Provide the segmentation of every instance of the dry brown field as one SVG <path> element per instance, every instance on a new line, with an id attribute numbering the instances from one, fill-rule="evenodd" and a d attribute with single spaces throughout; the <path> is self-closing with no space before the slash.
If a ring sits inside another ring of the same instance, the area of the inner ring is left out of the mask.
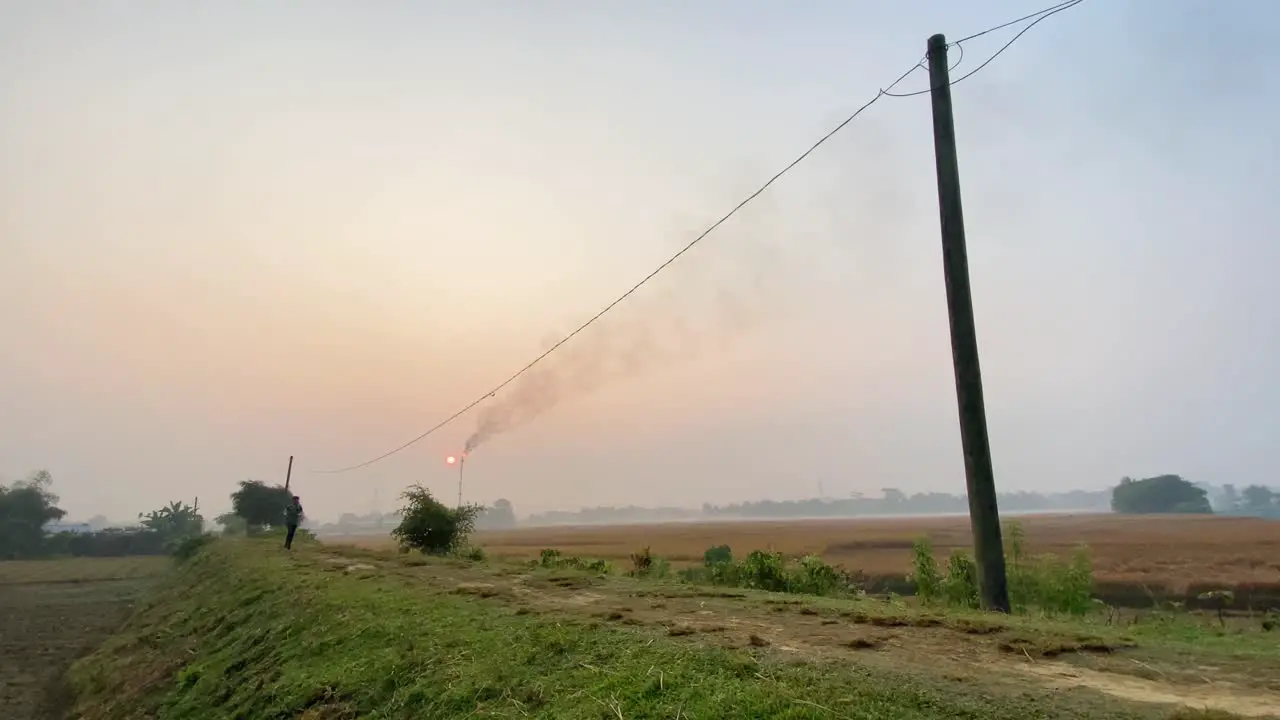
<path id="1" fill-rule="evenodd" d="M 141 589 L 170 562 L 167 557 L 131 557 L 127 558 L 78 558 L 54 560 L 0 562 L 0 708 L 5 709 L 0 718 L 62 718 L 71 697 L 63 677 L 70 663 L 93 648 L 120 626 Z"/>
<path id="2" fill-rule="evenodd" d="M 677 565 L 701 562 L 703 552 L 713 545 L 728 544 L 738 557 L 754 549 L 772 549 L 788 555 L 818 554 L 833 564 L 875 576 L 903 575 L 910 570 L 912 542 L 928 535 L 940 560 L 956 548 L 971 548 L 971 535 L 966 517 L 937 517 L 713 522 L 601 526 L 548 527 L 477 533 L 475 541 L 494 557 L 535 558 L 543 548 L 555 548 L 566 554 L 625 562 L 635 550 L 648 546 L 652 553 Z M 1021 516 L 1014 518 L 1024 529 L 1029 550 L 1034 553 L 1070 554 L 1080 543 L 1088 546 L 1098 581 L 1183 591 L 1193 584 L 1280 584 L 1280 522 L 1259 519 L 1209 516 L 1124 516 L 1103 514 Z M 382 536 L 339 540 L 366 547 L 389 547 L 391 540 Z"/>

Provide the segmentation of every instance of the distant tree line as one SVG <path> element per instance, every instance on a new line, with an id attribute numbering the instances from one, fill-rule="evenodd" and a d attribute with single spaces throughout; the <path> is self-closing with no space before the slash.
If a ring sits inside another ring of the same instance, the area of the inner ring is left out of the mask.
<path id="1" fill-rule="evenodd" d="M 850 517 L 906 515 L 931 515 L 965 513 L 969 510 L 967 496 L 947 493 L 917 493 L 909 495 L 896 488 L 883 488 L 880 497 L 866 497 L 858 493 L 846 499 L 812 499 L 788 501 L 764 501 L 722 505 L 703 504 L 701 516 L 706 517 L 743 518 Z M 997 497 L 1001 511 L 1016 512 L 1106 510 L 1110 499 L 1108 491 L 1071 491 L 1045 494 L 1029 492 L 1002 493 Z"/>
<path id="2" fill-rule="evenodd" d="M 718 505 L 705 502 L 700 509 L 668 507 L 649 508 L 633 506 L 584 508 L 578 511 L 551 511 L 532 515 L 522 523 L 529 526 L 550 525 L 663 522 L 708 519 L 841 518 L 964 513 L 968 511 L 967 496 L 942 493 L 924 493 L 908 494 L 896 488 L 883 488 L 880 497 L 867 497 L 857 492 L 846 498 L 817 498 L 778 501 L 768 500 Z M 1063 511 L 1104 511 L 1109 508 L 1110 492 L 1103 490 L 1041 494 L 1024 492 L 1004 493 L 999 496 L 1000 509 L 1012 512 Z"/>
<path id="3" fill-rule="evenodd" d="M 1111 509 L 1118 513 L 1132 514 L 1171 513 L 1218 514 L 1236 516 L 1250 516 L 1280 520 L 1280 493 L 1261 485 L 1250 485 L 1240 492 L 1231 484 L 1216 487 L 1208 484 L 1194 483 L 1178 475 L 1167 474 L 1141 479 L 1124 477 L 1112 491 Z"/>
<path id="4" fill-rule="evenodd" d="M 1237 516 L 1251 516 L 1272 519 L 1280 519 L 1280 491 L 1261 485 L 1250 485 L 1238 492 L 1234 484 L 1225 484 L 1213 492 L 1212 504 L 1218 513 Z"/>
<path id="5" fill-rule="evenodd" d="M 198 510 L 198 503 L 173 502 L 159 509 L 139 514 L 137 524 L 128 527 L 91 529 L 81 533 L 58 529 L 57 522 L 67 515 L 58 505 L 60 497 L 52 491 L 53 479 L 48 471 L 37 471 L 27 478 L 8 486 L 0 485 L 0 559 L 23 559 L 64 556 L 110 556 L 167 554 L 175 551 L 184 541 L 202 535 L 204 521 Z"/>

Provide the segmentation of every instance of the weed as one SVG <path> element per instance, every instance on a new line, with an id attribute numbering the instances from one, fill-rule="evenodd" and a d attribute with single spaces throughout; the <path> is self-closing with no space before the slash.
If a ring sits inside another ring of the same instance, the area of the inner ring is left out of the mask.
<path id="1" fill-rule="evenodd" d="M 1019 523 L 1009 522 L 1004 529 L 1006 568 L 1011 608 L 1018 613 L 1027 613 L 1032 607 L 1049 614 L 1086 615 L 1097 608 L 1092 595 L 1094 581 L 1091 560 L 1086 546 L 1079 546 L 1068 561 L 1052 555 L 1028 557 L 1024 549 L 1025 536 Z M 942 603 L 951 607 L 966 609 L 979 607 L 976 564 L 967 553 L 957 550 L 949 558 L 945 575 L 939 572 L 928 538 L 920 538 L 913 546 L 913 572 L 910 579 L 915 583 L 918 598 L 925 604 Z"/>
<path id="2" fill-rule="evenodd" d="M 913 558 L 913 571 L 909 578 L 914 583 L 917 595 L 921 601 L 926 604 L 932 603 L 942 599 L 942 578 L 933 555 L 931 543 L 927 537 L 918 539 L 912 546 Z"/>
<path id="3" fill-rule="evenodd" d="M 796 573 L 792 573 L 790 588 L 791 592 L 819 595 L 828 595 L 842 588 L 842 578 L 840 572 L 815 555 L 808 555 L 800 559 Z"/>
<path id="4" fill-rule="evenodd" d="M 638 552 L 632 553 L 630 557 L 633 567 L 632 574 L 638 576 L 642 576 L 647 574 L 652 564 L 653 559 L 649 547 L 647 546 Z"/>
<path id="5" fill-rule="evenodd" d="M 976 564 L 967 552 L 960 550 L 954 550 L 948 561 L 947 573 L 942 582 L 942 594 L 948 606 L 965 609 L 975 609 L 980 606 Z"/>

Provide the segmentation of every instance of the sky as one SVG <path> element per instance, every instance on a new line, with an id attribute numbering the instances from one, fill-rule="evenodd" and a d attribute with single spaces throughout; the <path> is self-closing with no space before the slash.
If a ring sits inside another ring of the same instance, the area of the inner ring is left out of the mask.
<path id="1" fill-rule="evenodd" d="M 518 513 L 609 504 L 682 505 L 879 490 L 964 492 L 942 266 L 929 97 L 882 98 L 746 208 L 525 377 L 422 441 L 384 460 L 343 474 L 311 472 L 357 465 L 397 447 L 486 393 L 640 280 L 922 57 L 931 33 L 962 37 L 1041 8 L 1043 0 L 801 2 L 633 0 L 210 3 L 2 1 L 0 24 L 0 481 L 48 468 L 70 518 L 127 518 L 179 498 L 218 513 L 239 480 L 283 481 L 292 454 L 294 487 L 314 519 L 395 507 L 397 493 L 413 482 L 454 500 L 459 474 L 442 459 L 459 451 L 483 417 L 511 420 L 467 456 L 465 500 L 510 499 Z M 1036 26 L 990 65 L 952 88 L 970 267 L 996 483 L 1007 492 L 1105 488 L 1120 478 L 1172 472 L 1200 482 L 1276 484 L 1280 400 L 1280 304 L 1270 282 L 1280 261 L 1275 212 L 1280 54 L 1266 33 L 1280 17 L 1280 5 L 1246 0 L 1089 0 Z M 1015 27 L 966 42 L 956 76 L 973 69 L 1011 37 Z M 927 89 L 927 74 L 917 69 L 897 90 Z"/>

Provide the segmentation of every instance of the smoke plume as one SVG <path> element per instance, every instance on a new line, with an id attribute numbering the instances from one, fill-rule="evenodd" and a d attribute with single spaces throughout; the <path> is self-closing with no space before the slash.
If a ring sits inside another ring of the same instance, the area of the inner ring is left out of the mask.
<path id="1" fill-rule="evenodd" d="M 773 301 L 774 279 L 778 271 L 776 254 L 766 241 L 749 232 L 726 232 L 718 240 L 718 254 L 710 258 L 689 253 L 652 282 L 641 289 L 523 375 L 479 413 L 476 429 L 464 444 L 468 454 L 496 436 L 530 422 L 564 402 L 584 397 L 607 387 L 632 380 L 656 370 L 665 370 L 718 351 L 758 327 Z M 543 350 L 564 336 L 549 336 Z"/>

